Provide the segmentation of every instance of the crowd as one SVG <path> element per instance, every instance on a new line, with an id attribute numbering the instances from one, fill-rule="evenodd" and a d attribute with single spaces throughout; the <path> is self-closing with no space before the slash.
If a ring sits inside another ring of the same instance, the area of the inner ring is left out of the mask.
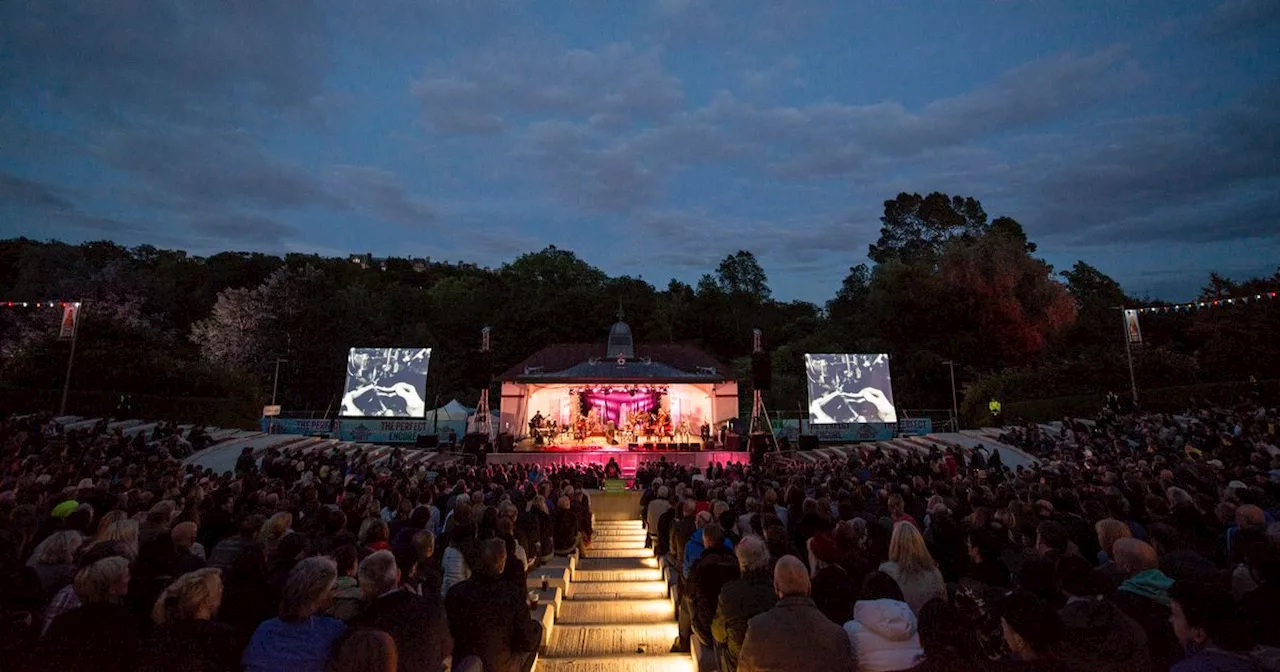
<path id="1" fill-rule="evenodd" d="M 46 417 L 23 417 L 0 423 L 0 669 L 65 671 L 184 670 L 372 670 L 437 671 L 451 660 L 454 670 L 516 671 L 529 669 L 543 634 L 526 606 L 525 573 L 531 566 L 580 549 L 592 536 L 590 501 L 584 490 L 604 481 L 602 468 L 457 467 L 438 473 L 408 466 L 397 455 L 375 465 L 363 454 L 269 450 L 256 458 L 246 450 L 231 473 L 218 474 L 181 464 L 187 448 L 173 432 L 128 436 L 105 425 L 68 432 Z"/>
<path id="2" fill-rule="evenodd" d="M 714 465 L 705 475 L 660 462 L 645 464 L 638 474 L 651 543 L 679 578 L 681 632 L 673 651 L 698 650 L 699 660 L 724 672 L 778 670 L 932 671 L 990 669 L 1098 672 L 1257 672 L 1280 669 L 1280 441 L 1277 410 L 1250 402 L 1224 409 L 1201 402 L 1182 415 L 1103 413 L 1096 422 L 1066 419 L 1057 430 L 1031 425 L 1009 429 L 1003 444 L 1039 457 L 1038 465 L 1009 468 L 999 450 L 937 447 L 925 455 L 865 449 L 853 457 L 813 463 L 779 462 L 765 468 Z"/>
<path id="3" fill-rule="evenodd" d="M 1183 416 L 1111 415 L 1094 422 L 1065 421 L 1060 431 L 1015 427 L 1003 440 L 1041 458 L 1039 466 L 1009 469 L 998 452 L 941 447 L 925 455 L 876 450 L 818 463 L 776 460 L 764 465 L 716 464 L 702 473 L 661 461 L 645 463 L 635 476 L 653 549 L 678 579 L 680 634 L 672 649 L 698 651 L 706 665 L 733 670 L 1124 670 L 1128 672 L 1255 672 L 1278 669 L 1280 577 L 1280 454 L 1276 411 L 1251 404 L 1221 409 L 1202 403 Z M 243 455 L 233 472 L 218 474 L 182 465 L 174 435 L 128 437 L 105 426 L 67 432 L 46 417 L 0 420 L 0 657 L 6 670 L 443 670 L 528 670 L 541 639 L 540 626 L 528 616 L 524 576 L 530 567 L 589 545 L 593 531 L 588 491 L 604 482 L 605 467 L 456 466 L 434 472 L 393 457 L 380 463 L 330 450 Z"/>

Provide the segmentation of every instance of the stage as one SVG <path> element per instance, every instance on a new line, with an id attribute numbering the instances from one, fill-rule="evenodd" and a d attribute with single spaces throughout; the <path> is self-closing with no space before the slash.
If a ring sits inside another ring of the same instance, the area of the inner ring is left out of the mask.
<path id="1" fill-rule="evenodd" d="M 545 467 L 593 464 L 606 465 L 610 459 L 615 460 L 627 476 L 632 475 L 642 462 L 664 460 L 669 463 L 704 470 L 713 463 L 749 462 L 749 453 L 745 451 L 632 451 L 623 447 L 581 448 L 557 447 L 539 447 L 538 452 L 528 451 L 509 453 L 495 453 L 487 455 L 487 462 L 494 464 L 537 464 Z"/>

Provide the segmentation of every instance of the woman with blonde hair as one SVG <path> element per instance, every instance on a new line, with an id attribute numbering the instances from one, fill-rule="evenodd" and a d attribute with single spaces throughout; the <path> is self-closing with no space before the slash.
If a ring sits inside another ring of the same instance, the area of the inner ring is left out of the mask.
<path id="1" fill-rule="evenodd" d="M 1118 540 L 1133 537 L 1132 532 L 1125 522 L 1113 518 L 1105 518 L 1095 523 L 1095 530 L 1100 550 L 1097 559 L 1100 571 L 1107 575 L 1117 586 L 1128 577 L 1127 572 L 1114 562 L 1113 549 Z"/>
<path id="2" fill-rule="evenodd" d="M 338 570 L 333 560 L 322 555 L 301 560 L 290 573 L 280 599 L 279 616 L 260 623 L 242 657 L 242 664 L 248 672 L 265 672 L 284 669 L 299 671 L 325 672 L 335 644 L 347 629 L 342 621 L 323 614 L 331 605 L 337 589 Z"/>
<path id="3" fill-rule="evenodd" d="M 204 568 L 181 576 L 168 586 L 161 594 L 154 605 L 151 616 L 156 628 L 143 645 L 139 670 L 162 670 L 173 669 L 176 661 L 181 661 L 181 668 L 205 672 L 229 672 L 239 669 L 240 645 L 231 626 L 213 620 L 222 602 L 223 590 L 220 569 Z"/>
<path id="4" fill-rule="evenodd" d="M 75 555 L 83 543 L 83 537 L 78 531 L 65 530 L 54 533 L 37 547 L 32 566 L 46 601 L 71 582 L 76 573 Z"/>
<path id="5" fill-rule="evenodd" d="M 105 530 L 100 529 L 95 537 L 101 536 L 84 550 L 103 544 L 112 544 L 120 554 L 131 562 L 138 558 L 140 525 L 137 521 L 129 518 L 122 518 L 108 525 Z"/>
<path id="6" fill-rule="evenodd" d="M 50 626 L 44 642 L 44 657 L 49 664 L 47 668 L 67 671 L 96 670 L 111 672 L 136 669 L 138 637 L 135 615 L 124 603 L 130 583 L 129 560 L 117 555 L 97 561 L 76 573 L 74 586 L 81 605 L 56 617 Z"/>
<path id="7" fill-rule="evenodd" d="M 95 529 L 95 532 L 85 546 L 90 546 L 95 543 L 102 541 L 107 540 L 107 533 L 111 526 L 127 518 L 127 512 L 117 509 L 108 512 L 101 517 Z"/>
<path id="8" fill-rule="evenodd" d="M 903 520 L 894 525 L 889 551 L 889 561 L 882 564 L 879 570 L 892 577 L 902 590 L 905 600 L 915 615 L 932 598 L 947 598 L 945 582 L 919 531 L 913 523 Z"/>
<path id="9" fill-rule="evenodd" d="M 266 550 L 268 563 L 273 563 L 276 558 L 276 553 L 280 540 L 289 533 L 293 520 L 292 514 L 286 511 L 274 513 L 263 525 L 258 536 L 258 541 L 263 544 Z"/>

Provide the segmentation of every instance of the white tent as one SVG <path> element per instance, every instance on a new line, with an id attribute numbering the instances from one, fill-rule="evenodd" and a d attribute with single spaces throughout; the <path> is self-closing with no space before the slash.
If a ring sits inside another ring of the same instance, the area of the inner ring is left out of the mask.
<path id="1" fill-rule="evenodd" d="M 438 414 L 440 421 L 453 421 L 457 420 L 464 421 L 475 412 L 473 408 L 466 407 L 457 400 L 455 398 L 443 406 L 428 413 L 427 418 L 434 418 L 434 414 Z"/>

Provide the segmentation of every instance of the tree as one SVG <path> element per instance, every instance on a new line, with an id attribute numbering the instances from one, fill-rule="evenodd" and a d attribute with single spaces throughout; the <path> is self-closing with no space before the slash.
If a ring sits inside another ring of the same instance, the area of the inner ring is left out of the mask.
<path id="1" fill-rule="evenodd" d="M 900 193 L 895 199 L 884 202 L 884 212 L 881 218 L 882 226 L 879 240 L 871 245 L 868 256 L 877 264 L 896 259 L 909 263 L 919 262 L 933 264 L 937 262 L 947 241 L 959 237 L 974 238 L 988 229 L 987 216 L 980 203 L 972 197 L 949 196 L 935 191 L 924 198 L 916 193 Z"/>
<path id="2" fill-rule="evenodd" d="M 734 298 L 746 298 L 758 303 L 770 298 L 771 293 L 765 272 L 751 252 L 741 250 L 734 254 L 726 256 L 718 265 L 715 276 L 716 283 L 723 292 Z"/>

